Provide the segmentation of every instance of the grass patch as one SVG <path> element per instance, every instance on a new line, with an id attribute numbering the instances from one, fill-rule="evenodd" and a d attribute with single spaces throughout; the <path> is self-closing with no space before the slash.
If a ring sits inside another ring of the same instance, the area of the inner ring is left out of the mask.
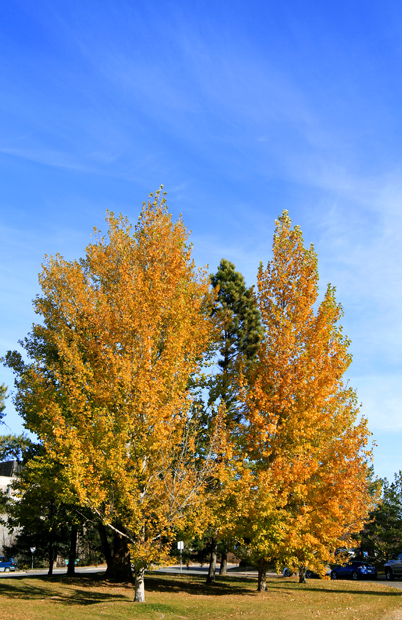
<path id="1" fill-rule="evenodd" d="M 392 612 L 397 609 L 402 610 L 402 592 L 376 582 L 364 582 L 313 580 L 304 585 L 288 579 L 276 578 L 267 581 L 268 591 L 262 594 L 256 593 L 256 579 L 233 577 L 218 577 L 215 585 L 209 588 L 205 584 L 205 575 L 200 576 L 186 575 L 180 576 L 152 574 L 146 576 L 146 604 L 134 604 L 132 584 L 111 584 L 96 576 L 80 576 L 68 578 L 64 575 L 51 578 L 28 577 L 0 579 L 1 620 L 57 620 L 67 618 L 71 620 L 228 620 L 296 620 L 314 618 L 353 620 L 378 620 L 392 616 Z"/>

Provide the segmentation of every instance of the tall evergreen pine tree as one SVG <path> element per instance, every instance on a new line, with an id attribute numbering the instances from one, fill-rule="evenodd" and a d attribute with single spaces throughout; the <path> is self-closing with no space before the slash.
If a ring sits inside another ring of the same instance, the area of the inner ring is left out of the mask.
<path id="1" fill-rule="evenodd" d="M 224 403 L 227 415 L 226 419 L 232 433 L 236 433 L 241 414 L 237 406 L 239 386 L 238 381 L 240 362 L 244 366 L 249 366 L 256 357 L 259 345 L 264 333 L 261 323 L 260 315 L 253 292 L 253 288 L 247 288 L 242 274 L 235 270 L 235 265 L 226 259 L 222 259 L 219 265 L 217 273 L 210 276 L 212 285 L 217 291 L 217 303 L 213 312 L 220 330 L 219 349 L 220 358 L 218 364 L 220 371 L 215 375 L 210 387 L 209 398 L 209 404 L 219 401 Z M 213 526 L 211 540 L 211 559 L 208 576 L 207 583 L 212 583 L 215 578 L 215 570 L 218 542 L 217 531 Z M 226 574 L 227 554 L 227 543 L 224 539 L 220 541 L 221 558 L 220 574 Z"/>
<path id="2" fill-rule="evenodd" d="M 247 365 L 255 359 L 263 334 L 260 315 L 253 292 L 253 288 L 247 288 L 242 274 L 236 271 L 234 264 L 222 258 L 216 274 L 210 275 L 212 286 L 218 290 L 217 297 L 217 304 L 213 312 L 217 319 L 221 332 L 219 352 L 221 357 L 218 362 L 221 372 L 216 375 L 210 391 L 210 402 L 215 402 L 219 397 L 225 404 L 229 417 L 236 421 L 235 404 L 237 399 L 236 366 L 240 359 Z"/>

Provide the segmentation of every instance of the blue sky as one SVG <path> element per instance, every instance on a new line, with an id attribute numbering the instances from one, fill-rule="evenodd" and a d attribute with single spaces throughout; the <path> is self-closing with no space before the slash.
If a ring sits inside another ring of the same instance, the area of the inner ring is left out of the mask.
<path id="1" fill-rule="evenodd" d="M 191 229 L 196 261 L 214 271 L 222 257 L 232 260 L 250 284 L 254 283 L 258 264 L 270 260 L 274 220 L 285 208 L 303 231 L 306 244 L 313 242 L 318 253 L 322 290 L 331 281 L 345 310 L 343 326 L 352 341 L 353 363 L 348 374 L 351 384 L 356 387 L 376 443 L 375 468 L 377 475 L 390 477 L 401 468 L 402 416 L 401 372 L 402 352 L 401 308 L 402 304 L 402 4 L 386 1 L 325 2 L 218 1 L 93 1 L 6 0 L 0 4 L 0 246 L 1 302 L 0 355 L 16 346 L 35 320 L 31 300 L 39 291 L 37 277 L 44 255 L 59 252 L 68 259 L 82 256 L 93 226 L 103 228 L 106 209 L 122 212 L 134 222 L 147 195 L 164 183 L 170 210 Z M 23 428 L 8 402 L 7 425 L 17 433 Z M 12 386 L 12 375 L 1 367 L 0 380 Z"/>

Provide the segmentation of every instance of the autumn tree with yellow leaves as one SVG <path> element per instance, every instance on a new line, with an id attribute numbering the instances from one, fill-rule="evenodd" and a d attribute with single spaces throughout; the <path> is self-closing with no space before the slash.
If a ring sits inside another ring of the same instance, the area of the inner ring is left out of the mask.
<path id="1" fill-rule="evenodd" d="M 323 301 L 316 307 L 319 292 L 318 285 L 317 256 L 313 247 L 305 249 L 299 227 L 292 228 L 288 214 L 285 210 L 276 223 L 273 245 L 273 257 L 264 270 L 261 264 L 258 276 L 258 300 L 265 336 L 258 352 L 258 360 L 244 379 L 244 411 L 247 423 L 244 427 L 245 471 L 245 486 L 248 490 L 247 519 L 243 519 L 243 534 L 250 542 L 251 553 L 259 568 L 259 590 L 265 589 L 265 576 L 268 563 L 273 560 L 298 570 L 303 582 L 306 568 L 320 570 L 337 546 L 344 546 L 352 532 L 358 532 L 370 506 L 368 464 L 371 456 L 367 446 L 369 435 L 365 418 L 361 418 L 355 392 L 342 377 L 352 361 L 348 348 L 350 343 L 339 324 L 343 308 L 335 301 L 335 288 L 328 286 Z"/>
<path id="2" fill-rule="evenodd" d="M 189 385 L 194 383 L 214 332 L 209 309 L 210 289 L 208 275 L 194 266 L 187 231 L 181 220 L 173 222 L 161 193 L 157 192 L 144 206 L 134 231 L 125 217 L 107 214 L 108 236 L 98 233 L 81 260 L 67 261 L 58 255 L 48 258 L 39 277 L 42 291 L 33 304 L 41 319 L 22 344 L 31 361 L 25 364 L 17 353 L 8 353 L 7 362 L 17 373 L 16 405 L 30 431 L 35 432 L 43 443 L 48 458 L 63 464 L 65 475 L 80 504 L 91 509 L 93 515 L 127 542 L 135 574 L 135 601 L 144 601 L 144 572 L 147 567 L 158 564 L 166 558 L 175 529 L 192 515 L 201 514 L 204 487 L 219 466 L 215 455 L 225 452 L 219 420 L 200 461 L 196 446 L 199 429 L 198 408 Z"/>

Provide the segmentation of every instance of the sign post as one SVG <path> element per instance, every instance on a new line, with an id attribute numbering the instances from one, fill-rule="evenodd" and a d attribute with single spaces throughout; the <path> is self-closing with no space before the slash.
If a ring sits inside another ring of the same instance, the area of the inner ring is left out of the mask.
<path id="1" fill-rule="evenodd" d="M 182 574 L 182 551 L 184 548 L 184 542 L 182 541 L 178 541 L 177 543 L 177 547 L 179 551 L 180 549 L 180 574 Z"/>
<path id="2" fill-rule="evenodd" d="M 31 565 L 31 569 L 33 569 L 33 560 L 34 554 L 36 550 L 36 547 L 30 547 L 31 555 L 32 553 Z"/>

